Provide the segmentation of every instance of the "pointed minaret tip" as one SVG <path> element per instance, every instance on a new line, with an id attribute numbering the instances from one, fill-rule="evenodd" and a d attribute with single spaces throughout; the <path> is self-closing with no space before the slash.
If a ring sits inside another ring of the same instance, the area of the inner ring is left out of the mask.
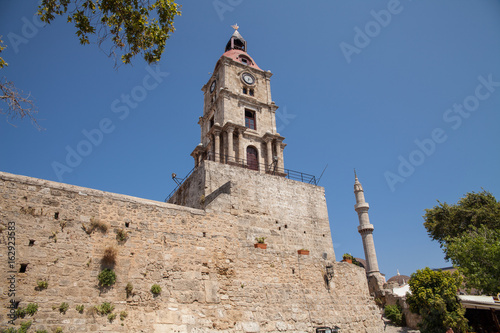
<path id="1" fill-rule="evenodd" d="M 239 26 L 237 24 L 236 22 L 236 24 L 231 26 L 236 32 L 239 28 Z"/>
<path id="2" fill-rule="evenodd" d="M 356 169 L 354 168 L 355 181 L 359 181 L 358 180 L 356 172 Z"/>

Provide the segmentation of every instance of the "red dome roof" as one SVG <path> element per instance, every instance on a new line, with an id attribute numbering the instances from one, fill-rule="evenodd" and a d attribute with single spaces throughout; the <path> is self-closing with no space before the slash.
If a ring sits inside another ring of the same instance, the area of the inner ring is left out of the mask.
<path id="1" fill-rule="evenodd" d="M 226 57 L 238 62 L 245 64 L 253 68 L 255 68 L 261 70 L 257 65 L 253 59 L 244 51 L 236 49 L 232 49 L 227 51 L 222 55 L 222 57 Z"/>

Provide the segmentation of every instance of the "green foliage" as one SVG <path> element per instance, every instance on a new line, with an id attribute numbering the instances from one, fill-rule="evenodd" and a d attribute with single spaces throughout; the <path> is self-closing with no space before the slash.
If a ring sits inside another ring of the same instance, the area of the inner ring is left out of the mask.
<path id="1" fill-rule="evenodd" d="M 351 260 L 355 258 L 350 254 L 348 253 L 344 253 L 343 256 L 343 258 L 344 260 L 351 259 Z"/>
<path id="2" fill-rule="evenodd" d="M 59 311 L 64 314 L 66 313 L 69 308 L 69 304 L 65 302 L 64 302 L 62 303 L 61 303 L 59 307 Z"/>
<path id="3" fill-rule="evenodd" d="M 426 211 L 424 224 L 430 237 L 440 242 L 447 259 L 451 259 L 453 263 L 465 277 L 465 283 L 468 288 L 474 288 L 487 294 L 496 295 L 500 290 L 500 282 L 498 278 L 500 274 L 500 204 L 492 194 L 484 190 L 479 193 L 469 192 L 454 205 L 442 204 Z"/>
<path id="4" fill-rule="evenodd" d="M 37 330 L 36 333 L 48 333 L 48 331 L 46 330 L 39 329 L 41 330 Z"/>
<path id="5" fill-rule="evenodd" d="M 120 319 L 121 321 L 125 320 L 125 319 L 128 315 L 129 314 L 125 311 L 121 311 L 120 314 Z"/>
<path id="6" fill-rule="evenodd" d="M 38 308 L 38 304 L 36 303 L 29 303 L 26 308 L 26 314 L 32 316 L 37 312 Z"/>
<path id="7" fill-rule="evenodd" d="M 19 307 L 15 310 L 15 314 L 17 318 L 24 318 L 26 315 L 26 309 L 21 307 Z"/>
<path id="8" fill-rule="evenodd" d="M 482 226 L 472 231 L 464 233 L 460 236 L 450 240 L 445 249 L 446 255 L 466 278 L 465 283 L 468 288 L 474 288 L 485 294 L 492 295 L 497 295 L 500 291 L 500 281 L 498 278 L 500 275 L 500 229 L 490 229 Z"/>
<path id="9" fill-rule="evenodd" d="M 98 278 L 99 282 L 101 286 L 109 286 L 113 285 L 116 281 L 116 276 L 115 272 L 112 269 L 106 268 L 99 273 Z"/>
<path id="10" fill-rule="evenodd" d="M 394 325 L 399 326 L 405 326 L 406 324 L 405 316 L 404 316 L 402 308 L 399 303 L 399 299 L 396 305 L 386 305 L 384 309 L 384 314 Z"/>
<path id="11" fill-rule="evenodd" d="M 412 312 L 420 314 L 422 318 L 419 327 L 422 333 L 446 332 L 448 327 L 452 327 L 456 332 L 465 331 L 467 328 L 467 320 L 464 316 L 465 310 L 461 305 L 456 296 L 462 282 L 462 278 L 458 272 L 453 273 L 438 271 L 434 271 L 427 267 L 414 273 L 413 273 L 409 282 L 411 294 L 407 296 L 407 302 Z"/>
<path id="12" fill-rule="evenodd" d="M 264 244 L 266 237 L 257 237 L 254 239 L 258 242 L 256 243 L 263 244 Z"/>
<path id="13" fill-rule="evenodd" d="M 458 204 L 450 205 L 438 201 L 439 205 L 425 210 L 424 221 L 424 225 L 430 237 L 434 240 L 439 241 L 442 246 L 447 242 L 446 239 L 456 237 L 473 230 L 483 225 L 491 229 L 500 229 L 500 204 L 491 193 L 483 190 L 479 193 L 472 192 L 467 194 L 456 203 Z"/>
<path id="14" fill-rule="evenodd" d="M 115 313 L 109 313 L 107 317 L 110 322 L 112 322 L 117 316 L 117 314 Z"/>
<path id="15" fill-rule="evenodd" d="M 1 56 L 0 59 L 0 69 L 4 67 L 8 66 L 8 65 Z M 3 40 L 1 38 L 3 36 L 0 36 L 0 54 L 6 47 L 3 43 Z"/>
<path id="16" fill-rule="evenodd" d="M 95 0 L 91 1 L 79 0 L 41 0 L 38 13 L 43 22 L 50 23 L 54 20 L 56 15 L 65 15 L 70 8 L 66 21 L 73 23 L 76 29 L 76 33 L 82 45 L 91 43 L 89 37 L 95 37 L 97 45 L 111 45 L 109 55 L 114 54 L 118 51 L 123 53 L 120 57 L 124 63 L 130 63 L 131 59 L 138 54 L 142 54 L 144 59 L 149 63 L 159 61 L 165 47 L 166 41 L 175 30 L 173 23 L 175 16 L 180 15 L 180 7 L 172 0 L 136 1 L 127 0 L 119 1 Z"/>
<path id="17" fill-rule="evenodd" d="M 156 295 L 160 294 L 162 289 L 158 284 L 153 284 L 151 288 L 151 292 Z"/>
<path id="18" fill-rule="evenodd" d="M 77 312 L 82 313 L 84 312 L 84 305 L 76 305 L 76 308 Z"/>
<path id="19" fill-rule="evenodd" d="M 61 327 L 57 327 L 54 332 L 55 333 L 63 333 L 63 329 Z"/>
<path id="20" fill-rule="evenodd" d="M 15 328 L 11 327 L 8 328 L 3 330 L 2 329 L 2 333 L 17 333 L 17 330 Z"/>
<path id="21" fill-rule="evenodd" d="M 114 309 L 114 305 L 108 302 L 103 302 L 101 305 L 95 306 L 95 309 L 99 314 L 104 315 L 110 314 Z"/>
<path id="22" fill-rule="evenodd" d="M 37 286 L 39 290 L 47 289 L 48 287 L 48 282 L 44 280 L 38 280 L 37 282 Z"/>
<path id="23" fill-rule="evenodd" d="M 32 325 L 32 321 L 28 321 L 26 322 L 22 322 L 20 325 L 20 327 L 17 332 L 20 333 L 26 333 L 31 326 Z"/>
<path id="24" fill-rule="evenodd" d="M 128 297 L 132 294 L 133 290 L 133 286 L 132 283 L 128 282 L 125 288 L 127 296 Z"/>

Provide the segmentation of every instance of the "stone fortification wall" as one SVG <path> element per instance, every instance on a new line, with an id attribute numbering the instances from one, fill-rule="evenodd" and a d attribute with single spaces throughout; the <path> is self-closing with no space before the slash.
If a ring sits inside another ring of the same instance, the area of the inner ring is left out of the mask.
<path id="1" fill-rule="evenodd" d="M 369 295 L 364 270 L 353 265 L 333 262 L 335 274 L 328 287 L 324 280 L 325 265 L 334 257 L 329 234 L 325 237 L 311 236 L 314 222 L 307 220 L 304 225 L 311 224 L 310 229 L 304 229 L 284 219 L 290 212 L 277 219 L 269 215 L 277 209 L 270 203 L 268 212 L 257 207 L 251 208 L 227 206 L 228 193 L 221 193 L 203 210 L 185 207 L 4 173 L 0 173 L 0 276 L 0 327 L 9 327 L 10 304 L 18 302 L 19 307 L 25 307 L 30 303 L 38 303 L 38 311 L 33 316 L 15 320 L 16 328 L 23 321 L 32 320 L 32 330 L 46 329 L 50 332 L 60 327 L 66 332 L 309 332 L 317 325 L 338 325 L 345 332 L 382 332 L 380 313 Z M 107 266 L 116 272 L 116 283 L 110 287 L 99 287 L 97 275 Z M 117 316 L 114 320 L 91 310 L 105 302 L 111 303 Z M 115 264 L 103 261 L 105 250 L 111 248 L 116 250 Z M 267 250 L 254 248 L 254 237 L 267 237 Z M 297 255 L 298 246 L 310 248 L 311 255 Z M 156 297 L 151 291 L 152 284 L 158 284 L 162 290 Z M 108 226 L 107 231 L 97 229 L 90 233 L 91 225 Z M 231 194 L 242 190 L 235 182 L 230 188 Z M 63 314 L 59 309 L 62 303 L 68 303 L 68 310 Z M 38 281 L 47 281 L 47 288 L 37 288 Z M 127 240 L 120 241 L 117 234 L 127 232 Z M 82 314 L 75 309 L 77 305 L 85 306 Z M 126 287 L 129 282 L 133 289 L 127 296 Z M 316 237 L 320 245 L 311 244 Z M 121 312 L 128 315 L 120 321 Z M 328 255 L 325 261 L 322 256 L 325 251 Z M 219 204 L 227 208 L 217 210 Z"/>

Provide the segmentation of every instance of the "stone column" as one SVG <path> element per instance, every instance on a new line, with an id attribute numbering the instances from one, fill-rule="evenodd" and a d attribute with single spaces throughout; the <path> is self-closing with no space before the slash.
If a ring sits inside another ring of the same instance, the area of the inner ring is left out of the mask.
<path id="1" fill-rule="evenodd" d="M 232 127 L 228 127 L 227 130 L 227 137 L 228 155 L 227 153 L 228 162 L 234 162 L 234 157 L 233 140 L 233 136 L 234 128 Z"/>
<path id="2" fill-rule="evenodd" d="M 214 161 L 216 161 L 220 162 L 220 131 L 214 131 L 214 146 L 215 144 L 214 151 L 215 155 L 214 157 Z"/>
<path id="3" fill-rule="evenodd" d="M 273 161 L 272 150 L 272 141 L 274 141 L 270 138 L 268 138 L 268 139 L 266 142 L 267 158 L 266 167 L 266 171 L 272 171 L 273 165 L 272 166 Z"/>
<path id="4" fill-rule="evenodd" d="M 279 172 L 284 172 L 284 165 L 283 150 L 285 146 L 281 143 L 283 142 L 277 142 L 277 147 L 278 160 L 278 164 Z"/>
<path id="5" fill-rule="evenodd" d="M 241 165 L 245 165 L 246 153 L 244 150 L 243 139 L 243 131 L 244 130 L 240 129 L 238 131 L 238 159 L 239 157 L 238 163 Z"/>

